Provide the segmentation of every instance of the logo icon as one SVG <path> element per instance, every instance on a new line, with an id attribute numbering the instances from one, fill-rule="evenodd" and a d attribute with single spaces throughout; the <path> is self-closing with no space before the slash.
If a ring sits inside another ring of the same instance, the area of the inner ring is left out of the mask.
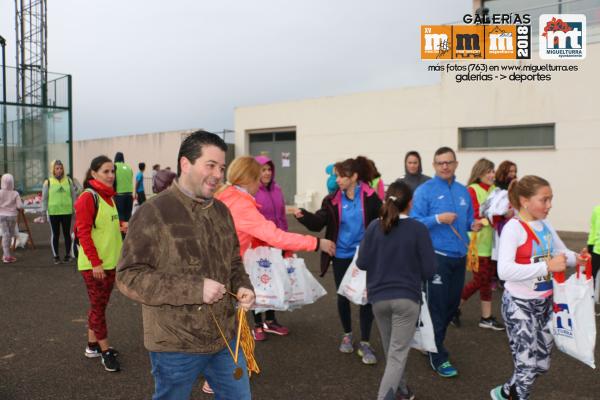
<path id="1" fill-rule="evenodd" d="M 553 310 L 555 315 L 556 321 L 555 334 L 562 335 L 568 337 L 573 337 L 573 329 L 572 318 L 571 320 L 568 304 L 560 303 L 553 303 Z"/>
<path id="2" fill-rule="evenodd" d="M 586 16 L 582 14 L 560 14 L 556 15 L 548 14 L 542 14 L 539 20 L 539 55 L 541 59 L 584 59 L 586 55 Z"/>
<path id="3" fill-rule="evenodd" d="M 484 59 L 484 26 L 470 26 L 466 25 L 462 26 L 456 25 L 453 29 L 453 39 L 454 43 L 453 54 L 453 58 L 458 59 Z"/>
<path id="4" fill-rule="evenodd" d="M 517 54 L 516 50 L 517 30 L 516 25 L 510 25 L 506 26 L 498 25 L 493 26 L 486 26 L 485 57 L 487 59 L 515 59 Z"/>
<path id="5" fill-rule="evenodd" d="M 452 59 L 452 26 L 439 26 L 425 25 L 421 27 L 421 59 Z"/>

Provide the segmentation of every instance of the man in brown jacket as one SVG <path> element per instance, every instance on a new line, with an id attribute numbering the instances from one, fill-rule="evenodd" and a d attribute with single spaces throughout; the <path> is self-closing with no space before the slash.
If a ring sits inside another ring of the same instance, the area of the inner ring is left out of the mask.
<path id="1" fill-rule="evenodd" d="M 122 256 L 117 268 L 117 285 L 123 294 L 142 304 L 145 348 L 149 349 L 155 383 L 154 400 L 189 399 L 193 386 L 201 373 L 205 376 L 219 399 L 251 399 L 245 359 L 241 351 L 236 366 L 219 331 L 219 325 L 233 349 L 236 336 L 235 299 L 226 292 L 236 293 L 240 306 L 248 310 L 254 302 L 254 291 L 241 260 L 238 240 L 230 213 L 224 204 L 212 197 L 224 174 L 226 143 L 216 135 L 199 130 L 186 138 L 180 148 L 178 158 L 178 178 L 170 188 L 152 198 L 138 209 L 130 222 L 128 234 L 123 246 Z"/>

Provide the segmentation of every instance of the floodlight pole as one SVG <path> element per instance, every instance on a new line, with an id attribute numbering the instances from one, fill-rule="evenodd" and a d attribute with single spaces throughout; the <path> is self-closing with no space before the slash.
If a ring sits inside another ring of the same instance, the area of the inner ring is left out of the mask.
<path id="1" fill-rule="evenodd" d="M 4 173 L 8 173 L 8 160 L 7 137 L 7 125 L 6 104 L 7 100 L 6 81 L 6 69 L 5 52 L 6 40 L 0 35 L 0 45 L 2 48 L 2 97 L 3 101 L 2 110 L 2 130 L 3 152 L 3 161 Z"/>

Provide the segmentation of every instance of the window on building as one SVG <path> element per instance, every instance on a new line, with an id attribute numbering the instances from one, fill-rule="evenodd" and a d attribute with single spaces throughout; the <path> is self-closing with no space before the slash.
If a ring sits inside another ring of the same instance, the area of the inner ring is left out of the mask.
<path id="1" fill-rule="evenodd" d="M 467 150 L 472 149 L 503 149 L 507 148 L 514 149 L 525 148 L 523 149 L 536 148 L 555 148 L 555 124 L 545 124 L 543 125 L 531 125 L 500 127 L 466 128 L 459 128 L 459 148 Z"/>

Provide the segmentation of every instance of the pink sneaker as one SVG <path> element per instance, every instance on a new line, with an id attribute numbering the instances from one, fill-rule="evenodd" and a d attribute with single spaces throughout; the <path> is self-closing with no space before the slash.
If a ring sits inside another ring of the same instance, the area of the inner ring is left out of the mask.
<path id="1" fill-rule="evenodd" d="M 281 336 L 284 336 L 289 334 L 289 330 L 288 328 L 281 325 L 274 321 L 272 322 L 266 322 L 263 324 L 265 332 Z"/>
<path id="2" fill-rule="evenodd" d="M 3 263 L 7 264 L 9 263 L 13 263 L 17 261 L 16 257 L 8 256 L 7 257 L 3 257 Z"/>
<path id="3" fill-rule="evenodd" d="M 261 327 L 255 327 L 252 332 L 253 336 L 255 341 L 262 341 L 267 340 L 267 336 L 264 329 Z"/>

